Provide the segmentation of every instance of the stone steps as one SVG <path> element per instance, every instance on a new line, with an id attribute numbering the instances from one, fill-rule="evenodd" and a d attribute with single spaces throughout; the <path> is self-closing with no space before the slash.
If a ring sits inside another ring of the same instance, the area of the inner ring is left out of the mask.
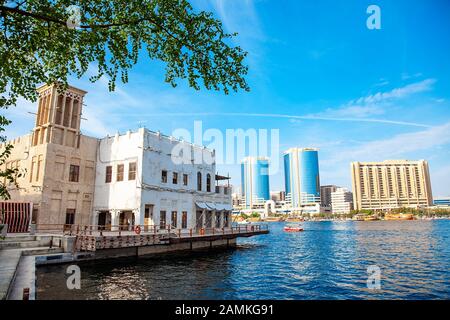
<path id="1" fill-rule="evenodd" d="M 49 247 L 50 245 L 51 240 L 49 239 L 42 239 L 38 240 L 18 241 L 0 241 L 0 250 L 3 249 L 13 249 L 28 248 L 45 247 Z"/>
<path id="2" fill-rule="evenodd" d="M 2 242 L 15 242 L 28 241 L 32 241 L 36 240 L 37 237 L 33 235 L 16 235 L 12 236 L 8 235 L 5 239 L 2 240 Z"/>
<path id="3" fill-rule="evenodd" d="M 26 248 L 28 249 L 22 251 L 22 255 L 24 256 L 37 255 L 42 255 L 53 254 L 62 253 L 64 252 L 63 248 L 53 247 L 52 248 L 48 247 L 37 247 L 35 248 Z"/>
<path id="4" fill-rule="evenodd" d="M 22 294 L 20 290 L 24 289 L 21 287 L 30 287 L 30 289 L 34 290 L 33 282 L 28 269 L 23 263 L 21 267 L 19 261 L 27 262 L 29 265 L 31 256 L 53 254 L 62 253 L 64 249 L 56 246 L 50 247 L 53 237 L 48 235 L 37 236 L 23 234 L 25 235 L 9 235 L 4 239 L 0 241 L 0 300 L 5 299 L 11 294 L 12 286 L 15 281 L 17 270 L 19 270 L 19 278 L 15 286 L 16 288 L 12 295 L 16 300 Z M 34 297 L 35 292 L 32 290 L 30 299 Z"/>

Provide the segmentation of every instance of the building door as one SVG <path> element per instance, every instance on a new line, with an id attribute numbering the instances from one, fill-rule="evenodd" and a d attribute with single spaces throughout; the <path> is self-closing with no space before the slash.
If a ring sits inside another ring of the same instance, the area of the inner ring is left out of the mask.
<path id="1" fill-rule="evenodd" d="M 212 211 L 206 211 L 206 220 L 205 222 L 206 228 L 211 228 L 212 226 Z"/>
<path id="2" fill-rule="evenodd" d="M 199 229 L 203 227 L 203 211 L 201 210 L 197 210 L 196 213 L 196 229 Z"/>
<path id="3" fill-rule="evenodd" d="M 150 204 L 146 204 L 145 206 L 144 215 L 144 225 L 145 231 L 148 231 L 149 227 L 154 226 L 153 213 L 153 211 L 154 205 Z"/>
<path id="4" fill-rule="evenodd" d="M 121 230 L 131 230 L 131 226 L 134 226 L 135 221 L 134 220 L 134 215 L 132 211 L 122 211 L 120 214 L 119 221 L 120 227 L 121 225 Z"/>
<path id="5" fill-rule="evenodd" d="M 166 211 L 160 211 L 160 229 L 165 229 L 166 227 Z"/>
<path id="6" fill-rule="evenodd" d="M 109 212 L 104 211 L 100 211 L 98 217 L 98 229 L 101 230 L 105 230 L 107 215 Z"/>
<path id="7" fill-rule="evenodd" d="M 221 212 L 217 211 L 215 213 L 215 226 L 216 228 L 220 228 L 221 216 Z"/>
<path id="8" fill-rule="evenodd" d="M 184 229 L 188 228 L 187 227 L 187 211 L 183 211 L 182 214 L 182 224 L 181 228 Z"/>
<path id="9" fill-rule="evenodd" d="M 65 226 L 64 230 L 70 230 L 72 225 L 74 224 L 75 220 L 75 209 L 66 209 L 66 213 Z"/>
<path id="10" fill-rule="evenodd" d="M 171 228 L 175 228 L 176 230 L 177 226 L 177 222 L 178 218 L 177 211 L 172 211 L 171 218 Z"/>

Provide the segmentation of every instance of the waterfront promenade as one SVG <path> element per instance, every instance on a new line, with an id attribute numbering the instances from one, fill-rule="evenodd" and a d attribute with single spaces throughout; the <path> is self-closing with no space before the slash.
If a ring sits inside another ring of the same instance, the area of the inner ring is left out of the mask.
<path id="1" fill-rule="evenodd" d="M 36 265 L 58 264 L 103 259 L 111 259 L 134 256 L 142 256 L 180 251 L 188 251 L 221 247 L 235 247 L 237 237 L 249 237 L 269 233 L 267 225 L 242 226 L 226 228 L 202 228 L 198 230 L 165 229 L 142 227 L 142 231 L 132 230 L 123 226 L 113 226 L 107 230 L 99 230 L 98 226 L 51 226 L 47 225 L 36 228 L 41 231 L 34 235 L 22 234 L 8 234 L 5 240 L 0 242 L 0 299 L 22 299 L 24 287 L 29 289 L 29 299 L 35 299 L 35 271 Z"/>

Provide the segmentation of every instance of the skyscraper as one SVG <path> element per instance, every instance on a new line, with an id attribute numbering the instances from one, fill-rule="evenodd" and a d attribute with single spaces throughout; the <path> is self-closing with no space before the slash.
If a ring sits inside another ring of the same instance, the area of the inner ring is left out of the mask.
<path id="1" fill-rule="evenodd" d="M 363 209 L 382 210 L 386 210 L 391 208 L 428 206 L 432 205 L 432 195 L 430 177 L 429 173 L 428 162 L 424 160 L 415 161 L 401 160 L 390 160 L 381 162 L 351 162 L 352 182 L 354 202 L 355 209 L 359 210 Z"/>
<path id="2" fill-rule="evenodd" d="M 316 205 L 317 203 L 320 209 L 320 183 L 319 174 L 318 151 L 317 149 L 309 148 L 291 148 L 285 152 L 284 157 L 285 182 L 286 198 L 286 202 L 291 204 L 292 208 L 299 208 L 305 205 Z"/>
<path id="3" fill-rule="evenodd" d="M 245 199 L 245 203 L 247 208 L 264 205 L 265 201 L 270 200 L 269 177 L 269 159 L 264 157 L 247 157 L 242 160 L 241 167 L 241 175 L 242 195 Z"/>

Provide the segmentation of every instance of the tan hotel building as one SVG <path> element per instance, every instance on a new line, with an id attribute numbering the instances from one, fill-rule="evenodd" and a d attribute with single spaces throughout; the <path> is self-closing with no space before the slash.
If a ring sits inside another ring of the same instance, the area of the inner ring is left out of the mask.
<path id="1" fill-rule="evenodd" d="M 351 168 L 354 208 L 357 210 L 369 209 L 370 210 L 387 210 L 393 208 L 407 207 L 414 208 L 432 205 L 432 195 L 429 171 L 428 162 L 424 160 L 415 161 L 403 160 L 388 160 L 381 162 L 351 162 Z"/>

